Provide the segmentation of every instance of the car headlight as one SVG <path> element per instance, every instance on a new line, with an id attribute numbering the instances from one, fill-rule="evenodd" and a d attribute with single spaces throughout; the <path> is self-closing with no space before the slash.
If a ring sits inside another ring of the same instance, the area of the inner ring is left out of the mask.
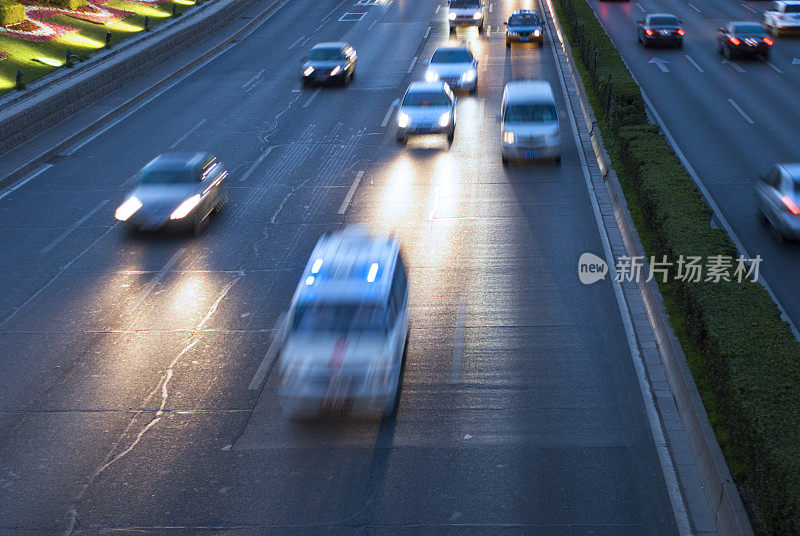
<path id="1" fill-rule="evenodd" d="M 439 118 L 438 123 L 440 127 L 445 127 L 450 123 L 451 115 L 449 111 L 442 114 Z"/>
<path id="2" fill-rule="evenodd" d="M 539 37 L 541 35 L 541 31 L 539 29 L 535 29 L 537 30 L 534 30 L 533 34 L 535 37 Z"/>
<path id="3" fill-rule="evenodd" d="M 513 132 L 507 131 L 503 133 L 503 139 L 504 143 L 511 145 L 515 143 L 515 137 Z"/>
<path id="4" fill-rule="evenodd" d="M 310 66 L 306 68 L 303 73 L 306 77 L 311 75 L 314 71 L 315 70 L 313 66 Z"/>
<path id="5" fill-rule="evenodd" d="M 131 196 L 120 205 L 115 212 L 115 218 L 120 221 L 126 221 L 143 206 L 140 200 L 135 196 Z"/>
<path id="6" fill-rule="evenodd" d="M 452 12 L 448 14 L 448 19 L 451 20 L 451 21 L 456 19 L 456 13 Z"/>
<path id="7" fill-rule="evenodd" d="M 338 65 L 331 71 L 330 76 L 336 76 L 341 70 L 341 66 Z"/>
<path id="8" fill-rule="evenodd" d="M 434 82 L 438 80 L 439 79 L 439 75 L 435 71 L 429 70 L 425 72 L 425 80 L 428 82 Z"/>
<path id="9" fill-rule="evenodd" d="M 516 36 L 518 32 L 507 30 L 507 32 L 506 32 L 508 36 Z"/>
<path id="10" fill-rule="evenodd" d="M 399 112 L 398 115 L 397 119 L 398 123 L 398 127 L 403 128 L 407 128 L 410 123 L 410 118 L 407 114 L 403 112 Z"/>
<path id="11" fill-rule="evenodd" d="M 170 216 L 171 220 L 181 219 L 188 215 L 200 202 L 201 198 L 201 194 L 196 194 L 181 203 Z"/>
<path id="12" fill-rule="evenodd" d="M 465 72 L 461 77 L 461 81 L 466 82 L 471 82 L 475 80 L 477 75 L 477 74 L 476 70 L 472 69 L 472 70 Z"/>
<path id="13" fill-rule="evenodd" d="M 480 12 L 478 12 L 474 14 L 473 17 L 474 20 L 478 20 L 482 18 L 482 13 Z"/>

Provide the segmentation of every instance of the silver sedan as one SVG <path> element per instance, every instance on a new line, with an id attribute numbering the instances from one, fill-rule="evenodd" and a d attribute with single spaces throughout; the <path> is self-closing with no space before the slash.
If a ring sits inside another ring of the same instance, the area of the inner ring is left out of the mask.
<path id="1" fill-rule="evenodd" d="M 787 164 L 776 164 L 770 171 L 759 179 L 755 186 L 755 193 L 756 211 L 761 221 L 769 226 L 778 243 L 783 243 L 785 239 L 800 240 L 800 163 Z"/>
<path id="2" fill-rule="evenodd" d="M 161 231 L 168 230 L 200 232 L 204 228 L 211 213 L 219 209 L 227 200 L 225 188 L 227 174 L 222 164 L 215 156 L 205 153 L 168 153 L 159 156 L 146 165 L 138 174 L 135 186 L 115 212 L 116 219 L 139 231 Z"/>
<path id="3" fill-rule="evenodd" d="M 455 105 L 456 99 L 448 85 L 442 82 L 414 82 L 408 88 L 400 105 L 397 115 L 397 142 L 405 143 L 409 135 L 416 134 L 445 134 L 451 144 L 454 138 L 456 120 L 455 113 Z"/>

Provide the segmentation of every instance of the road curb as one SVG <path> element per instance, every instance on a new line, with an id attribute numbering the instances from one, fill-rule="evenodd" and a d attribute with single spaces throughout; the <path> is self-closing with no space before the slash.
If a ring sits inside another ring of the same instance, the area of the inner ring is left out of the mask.
<path id="1" fill-rule="evenodd" d="M 655 282 L 636 281 L 636 287 L 644 303 L 646 313 L 661 359 L 666 377 L 695 461 L 705 496 L 713 514 L 717 532 L 722 536 L 753 536 L 753 530 L 735 484 L 709 421 L 698 390 L 687 364 L 679 342 L 669 327 L 660 293 Z M 597 163 L 602 173 L 617 225 L 621 233 L 627 256 L 644 256 L 644 251 L 634 226 L 617 177 L 599 134 L 595 117 L 586 95 L 582 80 L 574 65 L 569 44 L 551 3 L 547 0 L 552 22 L 556 28 L 561 46 L 568 60 L 568 68 L 578 90 L 578 98 L 586 123 L 591 125 L 590 140 Z M 695 533 L 704 534 L 709 532 L 694 525 Z"/>
<path id="2" fill-rule="evenodd" d="M 0 112 L 0 150 L 3 154 L 27 141 L 156 67 L 182 51 L 188 49 L 221 29 L 260 0 L 220 0 L 207 9 L 196 12 L 194 17 L 187 17 L 160 34 L 149 36 L 120 51 L 111 51 L 94 64 L 83 68 L 75 74 L 68 72 L 64 79 L 46 81 L 35 93 L 26 98 L 15 98 L 8 107 Z M 4 186 L 29 173 L 87 135 L 120 115 L 231 44 L 258 24 L 270 13 L 288 0 L 268 0 L 268 5 L 249 21 L 245 26 L 190 61 L 61 141 L 33 157 L 0 179 L 0 186 Z"/>

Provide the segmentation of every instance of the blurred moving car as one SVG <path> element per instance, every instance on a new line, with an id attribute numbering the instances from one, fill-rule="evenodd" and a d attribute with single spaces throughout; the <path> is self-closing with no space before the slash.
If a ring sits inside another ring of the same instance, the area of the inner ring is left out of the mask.
<path id="1" fill-rule="evenodd" d="M 770 3 L 763 15 L 762 24 L 766 31 L 777 37 L 785 33 L 796 33 L 800 32 L 800 1 L 791 0 L 785 1 L 775 1 Z"/>
<path id="2" fill-rule="evenodd" d="M 441 81 L 446 82 L 452 90 L 467 90 L 472 94 L 477 93 L 478 78 L 477 68 L 478 62 L 468 45 L 447 45 L 438 48 L 434 51 L 425 74 L 425 80 L 429 82 Z"/>
<path id="3" fill-rule="evenodd" d="M 536 12 L 528 10 L 518 10 L 511 15 L 508 21 L 503 23 L 506 27 L 506 47 L 510 48 L 512 42 L 536 42 L 540 48 L 543 44 L 543 29 L 541 20 Z"/>
<path id="4" fill-rule="evenodd" d="M 407 277 L 398 239 L 389 235 L 371 236 L 362 228 L 350 226 L 343 231 L 323 236 L 317 243 L 305 268 L 286 317 L 285 335 L 279 361 L 282 378 L 278 391 L 288 412 L 296 416 L 364 414 L 390 415 L 395 411 L 409 325 Z"/>
<path id="5" fill-rule="evenodd" d="M 676 16 L 669 14 L 649 14 L 642 20 L 638 21 L 637 26 L 637 38 L 640 44 L 646 48 L 651 45 L 662 44 L 674 45 L 680 49 L 683 45 L 683 39 L 685 35 L 685 31 L 681 26 L 681 22 Z"/>
<path id="6" fill-rule="evenodd" d="M 506 84 L 503 94 L 500 114 L 502 158 L 503 165 L 507 165 L 510 159 L 552 159 L 560 165 L 561 157 L 559 122 L 552 89 L 547 81 L 513 81 Z"/>
<path id="7" fill-rule="evenodd" d="M 404 144 L 410 135 L 446 134 L 449 144 L 453 142 L 456 123 L 456 114 L 455 107 L 456 99 L 452 91 L 446 83 L 439 81 L 435 82 L 413 82 L 407 90 L 399 106 L 397 114 L 397 141 Z"/>
<path id="8" fill-rule="evenodd" d="M 357 56 L 355 49 L 349 44 L 345 42 L 323 42 L 314 46 L 305 60 L 301 68 L 300 74 L 304 87 L 313 83 L 322 84 L 330 84 L 334 83 L 343 85 L 349 83 L 355 76 Z"/>
<path id="9" fill-rule="evenodd" d="M 739 56 L 759 56 L 769 60 L 770 49 L 774 42 L 771 38 L 767 37 L 763 29 L 758 23 L 750 22 L 730 22 L 725 26 L 719 28 L 717 34 L 718 52 L 728 60 Z"/>
<path id="10" fill-rule="evenodd" d="M 480 0 L 450 0 L 448 3 L 448 11 L 447 15 L 449 23 L 449 28 L 451 33 L 455 31 L 457 27 L 465 27 L 476 26 L 479 32 L 483 32 L 484 15 L 483 12 L 484 3 Z"/>
<path id="11" fill-rule="evenodd" d="M 197 234 L 204 228 L 211 213 L 220 209 L 227 200 L 225 189 L 227 173 L 222 164 L 215 156 L 207 153 L 166 153 L 157 157 L 145 166 L 138 174 L 134 188 L 115 212 L 116 219 L 137 230 L 148 231 L 161 231 L 165 230 L 192 231 Z"/>
<path id="12" fill-rule="evenodd" d="M 769 225 L 778 243 L 783 243 L 785 239 L 800 240 L 800 163 L 785 163 L 776 165 L 756 182 L 755 189 L 755 198 L 757 214 L 762 222 Z"/>

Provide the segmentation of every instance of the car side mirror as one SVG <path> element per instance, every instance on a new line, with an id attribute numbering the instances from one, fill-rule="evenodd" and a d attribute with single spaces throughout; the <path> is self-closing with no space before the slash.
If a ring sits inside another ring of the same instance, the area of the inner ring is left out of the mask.
<path id="1" fill-rule="evenodd" d="M 721 27 L 717 30 L 721 33 L 726 33 L 726 32 L 725 28 Z"/>

